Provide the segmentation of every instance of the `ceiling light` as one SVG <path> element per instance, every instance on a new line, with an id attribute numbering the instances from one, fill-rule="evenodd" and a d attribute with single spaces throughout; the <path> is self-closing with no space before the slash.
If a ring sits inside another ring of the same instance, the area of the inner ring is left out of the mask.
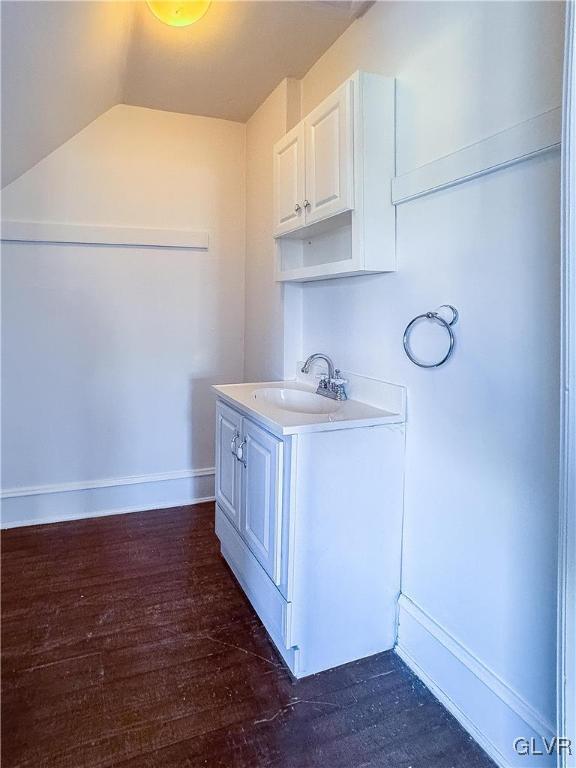
<path id="1" fill-rule="evenodd" d="M 186 2 L 172 2 L 147 0 L 147 4 L 151 11 L 159 20 L 168 25 L 176 27 L 181 27 L 188 26 L 196 22 L 204 16 L 211 4 L 211 0 L 197 0 Z"/>

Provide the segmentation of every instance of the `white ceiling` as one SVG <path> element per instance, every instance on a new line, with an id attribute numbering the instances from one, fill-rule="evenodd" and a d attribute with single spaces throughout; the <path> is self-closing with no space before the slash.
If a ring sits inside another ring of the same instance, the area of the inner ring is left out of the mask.
<path id="1" fill-rule="evenodd" d="M 62 0 L 2 0 L 2 186 L 13 180 L 108 109 L 118 103 L 245 121 L 285 76 L 300 77 L 370 3 L 353 0 L 238 0 L 213 2 L 207 14 L 196 24 L 186 28 L 171 28 L 156 20 L 143 2 L 126 2 Z"/>

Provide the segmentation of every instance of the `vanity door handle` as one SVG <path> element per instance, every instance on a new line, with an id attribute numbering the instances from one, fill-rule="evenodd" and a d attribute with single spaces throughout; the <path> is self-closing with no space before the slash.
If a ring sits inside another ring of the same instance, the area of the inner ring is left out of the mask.
<path id="1" fill-rule="evenodd" d="M 306 209 L 311 208 L 311 203 L 306 199 L 303 204 L 304 208 Z"/>
<path id="2" fill-rule="evenodd" d="M 236 431 L 231 441 L 230 448 L 232 455 L 238 458 L 237 453 L 236 445 L 237 441 L 240 437 L 240 432 Z"/>
<path id="3" fill-rule="evenodd" d="M 244 447 L 246 444 L 246 439 L 244 439 L 240 444 L 236 452 L 236 458 L 246 467 L 247 462 L 244 456 Z"/>
<path id="4" fill-rule="evenodd" d="M 296 214 L 299 214 L 302 209 L 300 205 L 301 204 L 296 203 L 294 210 Z"/>

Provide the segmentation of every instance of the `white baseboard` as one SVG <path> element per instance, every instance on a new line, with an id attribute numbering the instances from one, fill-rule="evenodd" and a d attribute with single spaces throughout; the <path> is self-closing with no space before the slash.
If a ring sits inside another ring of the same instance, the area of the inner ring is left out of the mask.
<path id="1" fill-rule="evenodd" d="M 548 768 L 555 765 L 556 756 L 522 756 L 514 753 L 513 742 L 516 737 L 534 738 L 537 745 L 543 750 L 542 737 L 551 739 L 555 731 L 553 725 L 518 694 L 405 595 L 401 595 L 399 602 L 399 626 L 396 652 L 489 755 L 502 768 L 521 766 L 528 768 Z"/>
<path id="2" fill-rule="evenodd" d="M 8 489 L 2 492 L 1 528 L 9 528 L 43 524 L 156 509 L 163 509 L 214 500 L 214 468 L 199 469 L 156 474 L 113 478 L 82 483 L 73 483 Z"/>

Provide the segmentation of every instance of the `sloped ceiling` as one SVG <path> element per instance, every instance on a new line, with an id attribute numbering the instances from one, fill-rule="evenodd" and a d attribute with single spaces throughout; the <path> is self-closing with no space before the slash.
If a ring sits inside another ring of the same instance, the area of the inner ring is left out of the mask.
<path id="1" fill-rule="evenodd" d="M 139 5 L 135 13 L 134 28 L 128 60 L 125 99 L 128 104 L 213 116 L 240 121 L 246 121 L 263 100 L 285 76 L 301 77 L 351 22 L 348 3 L 245 1 L 230 2 L 215 2 L 205 17 L 197 24 L 178 31 L 158 22 L 144 5 Z"/>
<path id="2" fill-rule="evenodd" d="M 151 108 L 245 121 L 283 77 L 300 77 L 370 3 L 314 0 L 250 0 L 216 1 L 202 20 L 189 28 L 171 28 L 156 20 L 143 2 L 126 2 L 62 0 L 2 0 L 2 187 L 11 182 L 113 105 L 123 103 Z"/>
<path id="3" fill-rule="evenodd" d="M 87 125 L 102 113 L 122 100 L 126 59 L 133 8 L 131 3 L 89 2 L 29 2 L 4 0 L 0 3 L 2 30 L 1 40 L 2 170 L 2 186 L 16 178 Z"/>

